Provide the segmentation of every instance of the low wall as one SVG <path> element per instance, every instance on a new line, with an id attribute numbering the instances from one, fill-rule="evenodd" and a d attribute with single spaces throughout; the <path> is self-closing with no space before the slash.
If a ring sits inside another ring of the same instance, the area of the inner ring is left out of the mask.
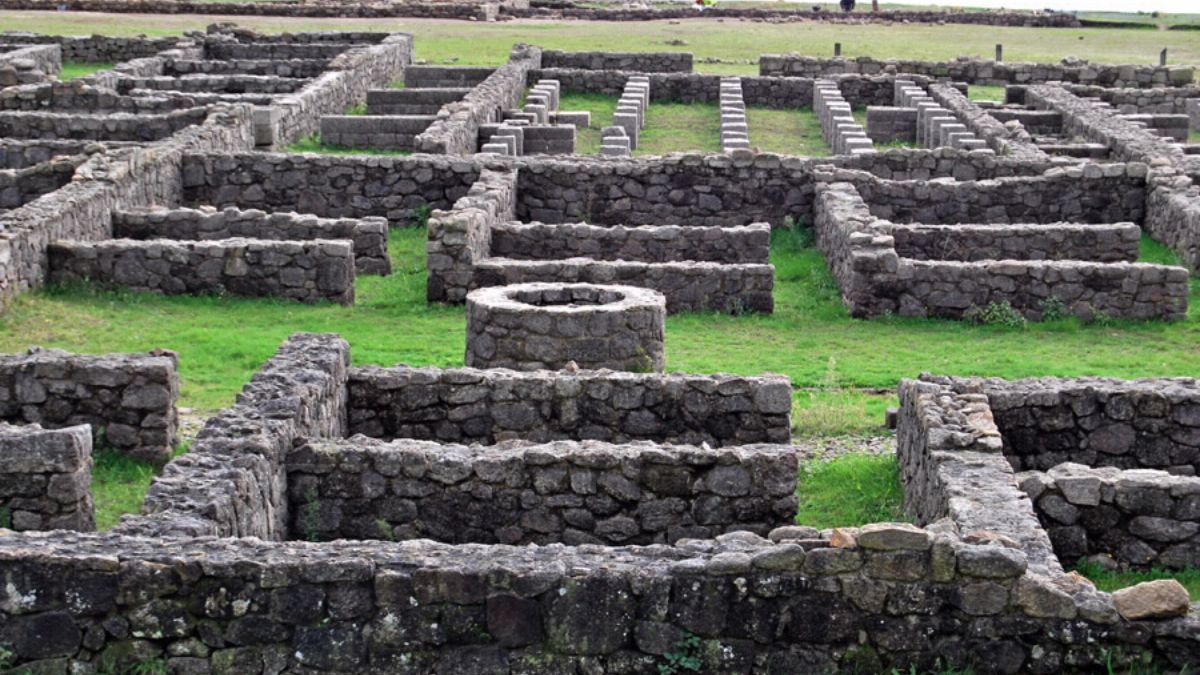
<path id="1" fill-rule="evenodd" d="M 469 92 L 469 88 L 406 88 L 400 89 L 380 89 L 368 91 L 366 101 L 368 115 L 436 115 L 443 105 L 459 100 Z"/>
<path id="2" fill-rule="evenodd" d="M 478 178 L 448 211 L 434 211 L 427 222 L 427 301 L 432 302 L 464 302 L 468 292 L 474 288 L 472 284 L 476 265 L 489 257 L 492 228 L 513 218 L 516 198 L 517 171 L 484 169 L 478 174 Z"/>
<path id="3" fill-rule="evenodd" d="M 309 540 L 354 539 L 429 539 L 449 543 L 472 543 L 602 545 L 673 543 L 682 538 L 708 538 L 734 531 L 754 531 L 764 536 L 774 527 L 794 522 L 797 454 L 791 445 L 753 445 L 716 449 L 643 443 L 616 445 L 594 441 L 561 441 L 544 445 L 464 446 L 412 440 L 382 441 L 354 440 L 311 442 L 287 455 L 287 465 L 292 537 Z"/>
<path id="4" fill-rule="evenodd" d="M 184 158 L 183 201 L 190 204 L 211 204 L 221 208 L 228 206 L 261 209 L 265 211 L 294 211 L 332 218 L 377 216 L 387 218 L 392 226 L 411 225 L 419 210 L 430 208 L 448 208 L 467 191 L 479 175 L 477 166 L 465 159 L 420 157 L 342 157 L 323 155 L 237 153 L 227 154 L 190 154 Z"/>
<path id="5" fill-rule="evenodd" d="M 438 120 L 415 139 L 414 147 L 419 152 L 435 154 L 467 155 L 476 152 L 479 125 L 500 121 L 500 111 L 517 107 L 524 93 L 528 71 L 541 67 L 541 48 L 524 45 L 516 45 L 508 62 L 493 72 L 459 101 L 446 104 L 438 114 Z"/>
<path id="6" fill-rule="evenodd" d="M 564 68 L 594 70 L 618 70 L 647 73 L 658 72 L 691 72 L 693 68 L 693 57 L 692 53 L 676 52 L 610 52 L 598 51 L 570 52 L 554 50 L 543 50 L 542 68 Z"/>
<path id="7" fill-rule="evenodd" d="M 1087 319 L 1104 315 L 1135 319 L 1177 320 L 1186 316 L 1189 293 L 1188 271 L 1184 268 L 1135 263 L 1110 263 L 1083 261 L 990 259 L 970 262 L 943 259 L 919 260 L 900 256 L 890 223 L 878 219 L 849 182 L 818 185 L 815 227 L 818 245 L 838 282 L 844 302 L 854 317 L 868 318 L 890 313 L 965 319 L 974 309 L 1005 302 L 1025 316 L 1036 319 L 1044 317 L 1054 306 L 1057 312 Z"/>
<path id="8" fill-rule="evenodd" d="M 972 132 L 985 141 L 991 149 L 1000 154 L 1020 160 L 1043 161 L 1047 154 L 1036 146 L 1031 135 L 1022 127 L 1009 127 L 990 115 L 986 110 L 970 100 L 961 92 L 952 86 L 943 84 L 933 84 L 928 87 L 929 95 L 940 105 L 947 109 Z"/>
<path id="9" fill-rule="evenodd" d="M 1195 72 L 1191 66 L 1156 66 L 1089 64 L 1046 64 L 1005 62 L 977 59 L 959 59 L 951 61 L 928 61 L 897 59 L 879 59 L 872 57 L 826 58 L 792 55 L 761 55 L 759 61 L 759 75 L 815 78 L 836 74 L 914 74 L 972 84 L 993 85 L 1041 83 L 1055 81 L 1111 87 L 1145 87 L 1190 85 L 1193 81 Z"/>
<path id="10" fill-rule="evenodd" d="M 1168 246 L 1180 256 L 1182 263 L 1194 270 L 1200 269 L 1200 186 L 1196 186 L 1193 180 L 1183 177 L 1170 177 L 1153 181 L 1147 195 L 1145 229 L 1154 239 Z"/>
<path id="11" fill-rule="evenodd" d="M 294 92 L 308 83 L 310 78 L 284 77 L 273 75 L 264 75 L 234 73 L 230 74 L 193 74 L 186 76 L 174 76 L 164 75 L 144 77 L 122 76 L 117 78 L 115 85 L 119 93 L 127 93 L 132 90 L 220 93 L 277 94 Z"/>
<path id="12" fill-rule="evenodd" d="M 91 493 L 92 471 L 92 431 L 87 425 L 66 427 L 55 430 L 46 430 L 37 425 L 15 426 L 0 424 L 0 455 L 4 460 L 0 468 L 0 522 L 0 527 L 18 531 L 43 530 L 67 530 L 90 531 L 95 529 L 94 507 Z"/>
<path id="13" fill-rule="evenodd" d="M 0 356 L 0 420 L 15 424 L 39 424 L 48 430 L 90 424 L 96 447 L 115 450 L 142 460 L 164 462 L 170 457 L 178 441 L 176 404 L 179 394 L 178 358 L 171 352 L 152 352 L 148 354 L 75 355 L 59 350 L 32 349 L 27 354 Z"/>
<path id="14" fill-rule="evenodd" d="M 367 367 L 353 370 L 350 377 L 349 432 L 384 439 L 407 438 L 486 444 L 518 439 L 538 442 L 591 439 L 617 443 L 638 440 L 717 446 L 757 443 L 787 443 L 790 438 L 791 385 L 785 377 L 694 376 L 583 371 L 573 374 L 551 371 L 531 372 Z"/>
<path id="15" fill-rule="evenodd" d="M 58 283 L 88 282 L 142 292 L 154 292 L 168 295 L 189 294 L 226 294 L 257 297 L 278 297 L 309 303 L 328 301 L 346 305 L 353 305 L 355 271 L 352 243 L 346 240 L 285 241 L 234 238 L 199 242 L 168 240 L 141 241 L 118 239 L 96 242 L 57 241 L 48 247 L 50 281 Z"/>
<path id="16" fill-rule="evenodd" d="M 35 85 L 0 89 L 0 109 L 14 111 L 69 113 L 93 115 L 101 112 L 143 114 L 166 113 L 182 109 L 197 108 L 204 96 L 181 96 L 150 91 L 145 92 L 146 96 L 117 94 L 113 89 L 92 85 L 81 79 L 64 82 L 56 81 Z"/>
<path id="17" fill-rule="evenodd" d="M 259 75 L 293 78 L 312 78 L 321 75 L 329 66 L 331 59 L 323 58 L 310 59 L 306 58 L 288 59 L 250 59 L 216 60 L 177 58 L 163 58 L 163 75 L 180 76 L 202 74 L 209 75 L 218 74 Z"/>
<path id="18" fill-rule="evenodd" d="M 1111 105 L 1120 113 L 1187 114 L 1188 100 L 1200 100 L 1200 85 L 1195 84 L 1176 87 L 1163 87 L 1144 89 L 1104 87 L 1091 85 L 1069 85 L 1063 85 L 1069 92 L 1081 97 L 1097 98 Z"/>
<path id="19" fill-rule="evenodd" d="M 174 48 L 181 40 L 180 36 L 174 36 L 151 38 L 143 36 L 137 37 L 116 37 L 101 35 L 75 36 L 44 35 L 25 32 L 0 32 L 0 43 L 17 44 L 56 44 L 60 47 L 62 60 L 69 62 L 98 63 L 120 63 L 134 59 L 155 56 L 158 52 Z M 54 2 L 46 2 L 40 9 L 58 12 L 58 4 Z M 18 9 L 6 5 L 5 9 Z"/>
<path id="20" fill-rule="evenodd" d="M 0 209 L 9 209 L 16 208 L 44 194 L 58 189 L 71 181 L 78 166 L 87 158 L 81 155 L 68 158 L 56 158 L 50 161 L 18 169 L 0 169 Z"/>
<path id="21" fill-rule="evenodd" d="M 149 142 L 160 140 L 186 127 L 202 123 L 208 115 L 207 108 L 192 108 L 160 114 L 131 114 L 125 113 L 91 114 L 35 112 L 0 112 L 0 135 L 16 138 L 76 139 Z"/>
<path id="22" fill-rule="evenodd" d="M 346 382 L 350 359 L 350 346 L 337 335 L 294 333 L 240 391 L 236 404 L 209 418 L 186 453 L 170 462 L 152 483 L 139 516 L 126 517 L 114 532 L 127 536 L 180 537 L 256 537 L 269 540 L 286 538 L 288 521 L 286 457 L 301 439 L 338 438 L 347 435 Z"/>
<path id="23" fill-rule="evenodd" d="M 0 139 L 0 167 L 7 169 L 21 169 L 52 161 L 57 157 L 80 155 L 90 155 L 111 148 L 125 147 L 124 143 L 95 143 L 90 141 L 38 139 Z"/>
<path id="24" fill-rule="evenodd" d="M 1162 471 L 1138 469 L 1093 468 L 1079 464 L 1063 463 L 1045 472 L 1028 472 L 1017 475 L 1022 489 L 1029 495 L 1060 559 L 1069 566 L 1083 559 L 1141 569 L 1185 569 L 1200 566 L 1200 477 L 1172 475 Z"/>
<path id="25" fill-rule="evenodd" d="M 940 380 L 956 390 L 984 392 L 1004 439 L 1004 453 L 1017 470 L 1047 470 L 1066 461 L 1099 467 L 1162 469 L 1191 475 L 1200 474 L 1200 385 L 1193 378 L 1162 378 L 1135 380 L 1092 378 L 1044 378 L 1010 381 L 987 378 L 944 378 Z"/>
<path id="26" fill-rule="evenodd" d="M 295 213 L 269 213 L 257 210 L 243 210 L 230 207 L 220 210 L 205 210 L 181 208 L 168 209 L 160 207 L 129 211 L 119 211 L 113 214 L 113 237 L 139 240 L 162 239 L 187 240 L 218 240 L 241 237 L 275 241 L 348 240 L 352 241 L 355 269 L 360 274 L 390 274 L 391 262 L 388 253 L 388 225 L 385 219 L 376 217 L 331 219 Z"/>
<path id="27" fill-rule="evenodd" d="M 495 72 L 498 68 L 491 67 L 469 66 L 446 66 L 414 65 L 405 69 L 404 75 L 405 89 L 422 88 L 473 88 L 483 82 Z"/>
<path id="28" fill-rule="evenodd" d="M 619 225 L 606 227 L 583 223 L 557 224 L 506 222 L 491 227 L 490 255 L 517 260 L 558 260 L 577 257 L 611 261 L 620 260 L 653 263 L 680 261 L 700 261 L 730 264 L 745 263 L 770 263 L 770 225 L 763 223 L 731 227 L 712 227 L 672 225 L 629 227 Z"/>
<path id="29" fill-rule="evenodd" d="M 0 33 L 0 88 L 43 81 L 58 75 L 62 67 L 61 49 L 56 44 L 30 45 L 14 45 L 4 44 L 4 36 Z"/>
<path id="30" fill-rule="evenodd" d="M 867 116 L 866 133 L 875 144 L 883 144 L 895 142 L 900 142 L 912 144 L 916 142 L 917 112 L 915 108 L 889 106 L 868 106 L 866 112 Z"/>
<path id="31" fill-rule="evenodd" d="M 435 117 L 430 115 L 371 115 L 323 116 L 320 121 L 320 134 L 322 143 L 332 146 L 384 150 L 412 150 L 417 136 L 423 132 L 435 121 Z"/>
<path id="32" fill-rule="evenodd" d="M 1042 225 L 897 225 L 890 228 L 898 256 L 918 260 L 953 260 L 966 261 L 997 260 L 1085 260 L 1097 262 L 1135 262 L 1140 255 L 1141 229 L 1133 223 L 1105 225 L 1076 225 L 1065 223 Z"/>

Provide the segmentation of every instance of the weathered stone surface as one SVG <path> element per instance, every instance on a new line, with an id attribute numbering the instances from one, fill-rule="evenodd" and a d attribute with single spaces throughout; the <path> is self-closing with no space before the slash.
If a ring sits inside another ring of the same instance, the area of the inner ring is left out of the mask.
<path id="1" fill-rule="evenodd" d="M 1162 618 L 1186 615 L 1190 604 L 1190 598 L 1185 588 L 1177 581 L 1169 579 L 1141 583 L 1134 586 L 1116 591 L 1111 595 L 1117 610 L 1124 619 L 1131 620 L 1138 620 Z"/>

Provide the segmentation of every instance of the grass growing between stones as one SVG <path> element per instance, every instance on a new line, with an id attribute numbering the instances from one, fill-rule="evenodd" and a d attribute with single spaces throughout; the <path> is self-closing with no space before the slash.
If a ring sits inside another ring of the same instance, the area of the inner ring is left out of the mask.
<path id="1" fill-rule="evenodd" d="M 573 91 L 565 91 L 560 94 L 559 109 L 563 111 L 585 111 L 591 114 L 589 127 L 577 129 L 576 154 L 596 154 L 600 152 L 601 142 L 601 130 L 607 126 L 611 126 L 618 98 L 604 94 Z"/>
<path id="2" fill-rule="evenodd" d="M 720 109 L 717 103 L 684 103 L 652 101 L 647 110 L 645 127 L 641 131 L 635 155 L 660 155 L 676 152 L 720 152 Z"/>
<path id="3" fill-rule="evenodd" d="M 819 120 L 810 107 L 798 109 L 778 109 L 761 106 L 748 106 L 746 111 L 749 136 L 751 145 L 761 151 L 776 153 L 817 157 L 831 155 L 831 149 L 822 136 Z"/>
<path id="4" fill-rule="evenodd" d="M 392 150 L 357 148 L 329 145 L 322 143 L 319 134 L 314 134 L 298 141 L 288 147 L 288 152 L 297 153 L 307 153 L 337 155 L 403 156 L 412 155 L 412 151 L 402 150 Z M 346 112 L 353 115 L 365 114 L 365 107 L 362 112 L 355 112 L 356 108 L 352 108 Z"/>
<path id="5" fill-rule="evenodd" d="M 897 458 L 891 454 L 878 455 L 863 453 L 853 453 L 827 460 L 816 459 L 802 464 L 799 475 L 797 523 L 822 529 L 831 527 L 854 526 L 875 522 L 908 520 L 903 511 L 903 495 Z"/>
<path id="6" fill-rule="evenodd" d="M 134 459 L 115 451 L 103 450 L 95 454 L 93 472 L 93 493 L 98 530 L 106 530 L 116 526 L 123 514 L 138 513 L 153 478 L 158 472 L 158 467 L 154 464 Z"/>
<path id="7" fill-rule="evenodd" d="M 1002 86 L 976 85 L 973 84 L 968 86 L 968 99 L 972 101 L 987 101 L 1004 103 L 1006 95 L 1006 88 Z"/>
<path id="8" fill-rule="evenodd" d="M 1200 569 L 1167 570 L 1153 569 L 1146 571 L 1110 571 L 1090 562 L 1081 562 L 1076 566 L 1075 570 L 1093 582 L 1100 591 L 1111 592 L 1147 581 L 1163 579 L 1174 579 L 1182 584 L 1187 590 L 1193 602 L 1200 602 Z"/>
<path id="9" fill-rule="evenodd" d="M 110 70 L 114 67 L 114 64 L 108 63 L 92 63 L 64 62 L 58 77 L 61 81 L 66 81 L 88 76 L 98 72 Z"/>

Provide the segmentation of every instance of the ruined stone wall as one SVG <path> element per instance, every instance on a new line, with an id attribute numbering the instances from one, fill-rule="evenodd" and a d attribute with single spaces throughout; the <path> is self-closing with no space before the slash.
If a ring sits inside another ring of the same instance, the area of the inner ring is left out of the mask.
<path id="1" fill-rule="evenodd" d="M 1159 378 L 1139 380 L 1122 380 L 1099 378 L 1044 378 L 1010 381 L 988 378 L 946 378 L 946 382 L 955 389 L 985 393 L 1004 439 L 1004 453 L 1017 470 L 1047 470 L 1066 461 L 1097 467 L 1162 469 L 1185 474 L 1200 473 L 1200 386 L 1193 378 Z"/>
<path id="2" fill-rule="evenodd" d="M 203 153 L 184 157 L 183 199 L 185 203 L 260 209 L 266 211 L 294 211 L 332 218 L 378 216 L 387 218 L 392 226 L 411 225 L 419 208 L 448 208 L 468 191 L 479 175 L 478 167 L 468 160 L 448 157 L 345 157 L 314 155 L 248 153 Z"/>
<path id="3" fill-rule="evenodd" d="M 1182 262 L 1193 270 L 1200 269 L 1200 186 L 1196 186 L 1193 180 L 1182 176 L 1174 176 L 1152 181 L 1147 195 L 1145 228 L 1154 239 L 1172 248 L 1180 257 Z"/>
<path id="4" fill-rule="evenodd" d="M 544 442 L 562 439 L 595 439 L 610 442 L 641 440 L 715 446 L 788 442 L 790 435 L 791 388 L 787 378 L 776 376 L 755 377 L 642 374 L 582 370 L 577 374 L 548 371 L 533 372 L 367 367 L 351 371 L 349 408 L 350 432 L 384 439 L 409 438 L 487 444 L 516 439 Z"/>
<path id="5" fill-rule="evenodd" d="M 98 114 L 36 112 L 0 112 L 0 135 L 16 138 L 76 139 L 150 142 L 162 139 L 186 127 L 202 123 L 208 115 L 208 109 L 200 107 L 157 114 L 138 114 L 120 113 Z"/>
<path id="6" fill-rule="evenodd" d="M 283 298 L 309 303 L 328 301 L 346 305 L 353 305 L 355 272 L 352 242 L 347 240 L 279 241 L 239 238 L 198 241 L 159 240 L 143 241 L 121 239 L 93 242 L 60 241 L 51 243 L 48 249 L 50 282 L 59 283 L 91 282 L 102 286 L 173 295 L 209 294 Z"/>
<path id="7" fill-rule="evenodd" d="M 0 456 L 4 459 L 0 472 L 0 526 L 17 531 L 46 530 L 67 530 L 90 531 L 95 529 L 94 506 L 91 493 L 92 469 L 92 431 L 86 424 L 51 430 L 42 429 L 39 425 L 13 426 L 0 423 Z"/>
<path id="8" fill-rule="evenodd" d="M 1187 100 L 1200 99 L 1200 86 L 1194 84 L 1176 87 L 1136 88 L 1119 88 L 1090 85 L 1080 85 L 1064 84 L 1064 88 L 1075 96 L 1097 98 L 1111 105 L 1121 113 L 1187 114 Z"/>
<path id="9" fill-rule="evenodd" d="M 123 147 L 124 143 L 97 143 L 89 141 L 46 139 L 0 139 L 0 167 L 7 169 L 21 169 L 52 161 L 57 157 L 81 155 L 90 155 L 108 148 Z"/>
<path id="10" fill-rule="evenodd" d="M 215 60 L 178 58 L 164 58 L 163 75 L 182 76 L 197 74 L 232 74 L 273 76 L 293 78 L 310 78 L 320 76 L 328 67 L 332 59 L 325 58 L 269 59 L 249 59 Z"/>
<path id="11" fill-rule="evenodd" d="M 113 237 L 133 239 L 218 240 L 238 237 L 282 241 L 343 239 L 352 241 L 355 270 L 361 274 L 388 274 L 392 270 L 387 248 L 388 227 L 386 220 L 380 217 L 327 219 L 293 212 L 273 213 L 257 210 L 243 210 L 231 207 L 220 210 L 203 210 L 182 208 L 168 209 L 160 208 L 120 211 L 113 215 Z"/>
<path id="12" fill-rule="evenodd" d="M 176 404 L 179 393 L 178 363 L 174 353 L 111 355 L 75 355 L 59 350 L 35 349 L 26 354 L 0 356 L 0 420 L 16 424 L 40 424 L 48 430 L 90 424 L 97 448 L 110 448 L 140 459 L 162 462 L 170 457 L 178 440 Z"/>
<path id="13" fill-rule="evenodd" d="M 216 8 L 203 1 L 173 0 L 72 0 L 66 4 L 50 0 L 4 0 L 0 8 L 11 10 L 57 11 L 64 6 L 73 11 L 116 13 L 271 16 L 322 18 L 388 18 L 401 17 L 462 20 L 467 21 L 495 21 L 499 3 L 450 0 L 440 0 L 436 2 L 417 2 L 413 1 L 356 3 L 340 2 L 312 2 L 300 3 L 283 1 L 267 2 L 227 2 Z"/>
<path id="14" fill-rule="evenodd" d="M 320 137 L 323 144 L 340 147 L 379 150 L 412 150 L 418 136 L 426 130 L 434 120 L 434 116 L 404 116 L 388 114 L 370 115 L 325 115 L 320 120 Z"/>
<path id="15" fill-rule="evenodd" d="M 661 72 L 691 72 L 693 67 L 693 54 L 683 52 L 612 52 L 598 51 L 570 52 L 555 50 L 543 50 L 542 68 L 561 68 L 595 70 L 617 70 L 646 73 Z"/>
<path id="16" fill-rule="evenodd" d="M 5 44 L 4 36 L 0 33 L 0 87 L 4 87 L 41 81 L 57 75 L 61 70 L 62 60 L 60 46 L 53 44 L 31 45 L 15 45 Z"/>
<path id="17" fill-rule="evenodd" d="M 815 227 L 818 247 L 822 250 L 839 285 L 843 300 L 853 316 L 867 318 L 889 313 L 962 319 L 974 309 L 1005 301 L 1028 318 L 1041 318 L 1053 307 L 1059 312 L 1087 319 L 1102 315 L 1142 319 L 1179 319 L 1187 315 L 1189 278 L 1185 268 L 1133 263 L 1109 263 L 1073 260 L 1020 260 L 990 259 L 974 262 L 941 259 L 953 256 L 938 255 L 924 261 L 900 256 L 889 222 L 878 220 L 853 186 L 847 182 L 818 185 Z"/>
<path id="18" fill-rule="evenodd" d="M 952 61 L 935 62 L 903 59 L 879 59 L 872 57 L 826 58 L 792 55 L 762 55 L 759 60 L 759 75 L 815 78 L 838 74 L 912 74 L 982 85 L 1030 84 L 1054 81 L 1111 87 L 1141 87 L 1184 86 L 1193 83 L 1194 73 L 1191 66 L 1156 66 L 1096 64 L 1068 65 L 1021 63 L 962 58 Z"/>
<path id="19" fill-rule="evenodd" d="M 616 445 L 595 441 L 562 441 L 539 445 L 468 446 L 412 440 L 380 441 L 352 440 L 311 442 L 287 455 L 287 464 L 292 538 L 309 540 L 356 539 L 430 539 L 447 543 L 562 544 L 626 545 L 676 542 L 683 538 L 703 539 L 743 529 L 765 536 L 771 529 L 795 521 L 797 454 L 791 445 L 750 445 L 716 449 L 643 443 Z"/>
<path id="20" fill-rule="evenodd" d="M 1065 222 L 1043 225 L 896 225 L 885 229 L 894 238 L 896 251 L 901 257 L 922 260 L 952 260 L 969 261 L 992 260 L 1087 260 L 1097 262 L 1135 262 L 1140 254 L 1141 229 L 1131 222 L 1108 225 L 1072 225 Z"/>
<path id="21" fill-rule="evenodd" d="M 1121 470 L 1112 467 L 1096 468 L 1065 462 L 1045 472 L 1028 472 L 1017 475 L 1021 487 L 1034 502 L 1037 513 L 1053 544 L 1056 554 L 1064 564 L 1072 565 L 1085 558 L 1100 563 L 1107 562 L 1135 568 L 1180 569 L 1193 568 L 1200 564 L 1200 477 L 1172 475 L 1162 471 L 1141 469 Z"/>
<path id="22" fill-rule="evenodd" d="M 447 211 L 434 211 L 428 221 L 427 260 L 427 301 L 432 302 L 463 302 L 473 286 L 475 267 L 490 255 L 492 228 L 512 219 L 515 211 L 517 172 L 483 169 L 468 191 Z"/>
<path id="23" fill-rule="evenodd" d="M 280 150 L 305 137 L 319 132 L 321 116 L 341 114 L 351 107 L 365 101 L 368 90 L 388 86 L 400 77 L 413 58 L 413 38 L 410 34 L 398 33 L 389 36 L 377 44 L 362 46 L 337 54 L 324 73 L 293 94 L 280 96 L 273 104 L 273 149 Z M 244 58 L 269 58 L 257 49 L 261 44 L 246 44 L 249 50 Z M 292 47 L 310 49 L 330 47 L 329 43 L 313 42 Z M 313 56 L 301 53 L 299 59 Z M 287 45 L 276 45 L 281 49 Z"/>
<path id="24" fill-rule="evenodd" d="M 53 111 L 61 113 L 69 112 L 93 114 L 102 112 L 139 113 L 160 113 L 198 106 L 197 98 L 148 92 L 146 96 L 122 95 L 109 88 L 97 87 L 80 79 L 64 82 L 57 81 L 40 84 L 6 88 L 0 91 L 0 109 L 14 111 Z"/>
<path id="25" fill-rule="evenodd" d="M 342 438 L 347 432 L 346 383 L 350 360 L 349 345 L 337 335 L 298 333 L 291 336 L 240 392 L 236 404 L 209 418 L 186 454 L 172 460 L 152 483 L 142 509 L 143 515 L 124 519 L 114 532 L 131 536 L 182 537 L 211 536 L 283 539 L 288 535 L 286 456 L 301 439 Z"/>
<path id="26" fill-rule="evenodd" d="M 271 94 L 292 93 L 309 82 L 307 78 L 237 73 L 222 74 L 193 74 L 186 76 L 161 75 L 145 77 L 122 76 L 117 79 L 116 88 L 119 93 L 127 93 L 133 89 L 212 93 L 246 93 Z"/>
<path id="27" fill-rule="evenodd" d="M 438 114 L 438 120 L 415 139 L 414 146 L 417 151 L 434 154 L 466 155 L 476 152 L 479 127 L 483 124 L 499 121 L 501 111 L 517 107 L 524 93 L 528 73 L 541 67 L 542 49 L 527 45 L 516 45 L 508 62 L 496 70 L 459 101 L 446 104 Z"/>
<path id="28" fill-rule="evenodd" d="M 654 263 L 678 261 L 705 261 L 731 264 L 744 263 L 770 263 L 770 225 L 763 223 L 731 227 L 704 227 L 672 225 L 630 227 L 620 226 L 596 226 L 585 223 L 557 224 L 507 222 L 491 227 L 490 255 L 518 260 L 552 260 L 576 257 L 586 257 L 598 260 L 621 260 Z"/>
<path id="29" fill-rule="evenodd" d="M 1087 165 L 1053 169 L 1038 177 L 1007 177 L 994 180 L 925 182 L 920 180 L 886 181 L 858 171 L 838 170 L 820 176 L 853 183 L 876 217 L 902 223 L 943 224 L 968 223 L 1097 223 L 1140 222 L 1144 216 L 1147 166 L 1135 164 Z"/>
<path id="30" fill-rule="evenodd" d="M 77 167 L 85 161 L 86 157 L 79 155 L 71 157 L 60 157 L 53 160 L 17 169 L 0 169 L 0 209 L 10 209 L 18 207 L 42 195 L 60 188 L 71 180 Z"/>
<path id="31" fill-rule="evenodd" d="M 0 43 L 13 44 L 56 44 L 61 47 L 61 61 L 92 63 L 120 63 L 134 59 L 153 56 L 161 51 L 173 48 L 182 40 L 176 36 L 152 38 L 144 37 L 116 37 L 101 35 L 75 36 L 44 35 L 25 32 L 0 32 Z M 45 9 L 57 12 L 57 3 L 46 3 Z"/>
<path id="32" fill-rule="evenodd" d="M 942 84 L 932 84 L 927 88 L 931 97 L 938 103 L 952 113 L 972 132 L 985 141 L 989 147 L 998 153 L 1018 160 L 1043 161 L 1047 154 L 1036 146 L 1030 133 L 1022 127 L 1011 128 L 990 115 L 986 110 L 970 100 L 961 92 L 951 86 Z"/>

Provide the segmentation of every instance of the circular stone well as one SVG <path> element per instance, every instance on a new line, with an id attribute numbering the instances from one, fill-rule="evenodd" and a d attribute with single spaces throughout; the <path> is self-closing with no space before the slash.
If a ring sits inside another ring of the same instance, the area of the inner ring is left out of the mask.
<path id="1" fill-rule="evenodd" d="M 639 372 L 663 371 L 665 366 L 664 342 L 666 306 L 664 294 L 640 287 L 578 283 L 527 283 L 483 288 L 470 292 L 467 297 L 467 341 L 466 366 L 482 368 L 508 368 L 518 370 L 560 369 L 573 361 L 581 369 L 609 369 Z"/>

